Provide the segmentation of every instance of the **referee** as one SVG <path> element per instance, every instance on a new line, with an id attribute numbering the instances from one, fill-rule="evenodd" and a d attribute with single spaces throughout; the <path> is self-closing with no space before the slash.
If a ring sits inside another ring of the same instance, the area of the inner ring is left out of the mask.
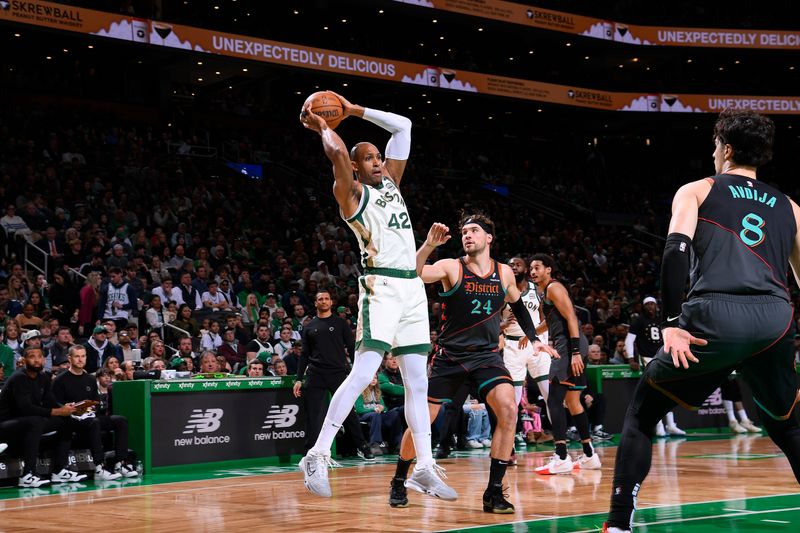
<path id="1" fill-rule="evenodd" d="M 332 313 L 332 302 L 329 291 L 322 289 L 317 292 L 315 300 L 317 314 L 303 330 L 302 337 L 302 351 L 298 365 L 296 381 L 293 390 L 295 397 L 305 396 L 306 412 L 306 452 L 314 445 L 320 432 L 327 408 L 327 396 L 336 392 L 349 373 L 348 354 L 354 354 L 354 340 L 351 329 L 343 319 Z M 355 411 L 351 410 L 344 422 L 345 431 L 356 447 L 358 455 L 365 459 L 375 459 L 365 440 Z"/>

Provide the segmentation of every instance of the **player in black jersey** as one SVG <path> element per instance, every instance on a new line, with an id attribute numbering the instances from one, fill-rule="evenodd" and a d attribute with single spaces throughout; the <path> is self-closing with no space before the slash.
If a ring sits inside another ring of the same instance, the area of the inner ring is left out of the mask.
<path id="1" fill-rule="evenodd" d="M 787 285 L 787 267 L 791 265 L 797 281 L 800 270 L 800 208 L 780 191 L 756 179 L 756 169 L 771 160 L 774 129 L 771 119 L 753 112 L 725 110 L 719 117 L 714 128 L 714 162 L 717 175 L 684 185 L 673 198 L 671 222 L 663 256 L 661 282 L 665 319 L 662 331 L 664 346 L 644 371 L 626 415 L 616 460 L 609 519 L 603 531 L 618 533 L 631 530 L 636 497 L 650 467 L 652 450 L 651 438 L 656 421 L 677 404 L 694 409 L 735 369 L 749 384 L 767 432 L 786 455 L 800 483 L 800 424 L 794 407 L 798 397 L 792 342 L 795 328 Z M 687 301 L 681 305 L 686 276 L 690 274 L 690 289 Z"/>
<path id="2" fill-rule="evenodd" d="M 536 474 L 546 475 L 572 473 L 573 468 L 595 470 L 601 467 L 599 457 L 594 453 L 588 419 L 580 400 L 581 391 L 586 388 L 586 381 L 584 360 L 588 352 L 588 343 L 584 335 L 580 334 L 580 329 L 574 306 L 564 285 L 551 277 L 557 265 L 551 256 L 544 254 L 535 254 L 531 261 L 531 279 L 540 291 L 541 311 L 548 328 L 550 341 L 560 356 L 551 363 L 550 374 L 551 387 L 547 402 L 555 446 L 555 453 L 547 464 L 535 469 Z M 565 400 L 580 437 L 584 453 L 573 461 L 567 453 L 566 438 L 566 421 Z"/>
<path id="3" fill-rule="evenodd" d="M 494 225 L 487 216 L 478 213 L 461 216 L 460 225 L 462 242 L 466 255 L 457 259 L 443 259 L 430 266 L 425 263 L 433 249 L 450 239 L 448 227 L 438 223 L 433 225 L 424 244 L 417 252 L 417 271 L 425 283 L 442 282 L 442 325 L 438 340 L 439 347 L 433 358 L 428 388 L 428 397 L 431 420 L 435 419 L 442 404 L 452 401 L 461 385 L 468 380 L 477 390 L 481 400 L 486 402 L 496 415 L 497 425 L 492 438 L 489 484 L 483 495 L 483 511 L 495 513 L 514 513 L 514 507 L 504 496 L 502 483 L 514 443 L 517 411 L 512 380 L 498 349 L 501 311 L 506 302 L 510 304 L 521 327 L 537 351 L 555 352 L 539 341 L 532 321 L 523 303 L 511 268 L 492 259 L 489 250 L 494 234 Z M 408 501 L 400 487 L 406 477 L 414 452 L 410 431 L 406 431 L 401 446 L 396 474 L 392 482 L 391 506 L 406 506 Z M 414 475 L 405 482 L 405 487 L 424 492 L 414 484 Z"/>
<path id="4" fill-rule="evenodd" d="M 639 355 L 641 362 L 631 362 L 631 367 L 638 370 L 640 364 L 643 369 L 649 364 L 663 344 L 661 332 L 661 325 L 663 321 L 658 311 L 657 300 L 651 296 L 646 296 L 643 301 L 643 310 L 633 323 L 630 330 L 625 339 L 625 345 L 628 356 L 632 359 L 635 355 Z M 659 437 L 668 435 L 675 436 L 683 436 L 687 434 L 676 425 L 672 411 L 666 414 L 663 422 L 659 420 L 655 429 L 655 435 Z"/>

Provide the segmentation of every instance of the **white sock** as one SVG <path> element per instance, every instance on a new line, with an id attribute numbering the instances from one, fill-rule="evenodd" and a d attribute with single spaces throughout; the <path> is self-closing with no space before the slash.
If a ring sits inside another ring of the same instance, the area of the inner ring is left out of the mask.
<path id="1" fill-rule="evenodd" d="M 419 354 L 405 354 L 397 358 L 403 381 L 405 393 L 405 415 L 406 421 L 412 433 L 416 454 L 417 468 L 421 468 L 434 463 L 431 447 L 431 423 L 427 399 L 428 380 L 427 373 L 427 357 Z"/>
<path id="2" fill-rule="evenodd" d="M 545 404 L 546 413 L 549 420 L 553 420 L 550 416 L 549 408 L 547 400 L 549 395 L 549 380 L 543 380 L 538 382 L 538 387 Z"/>
<path id="3" fill-rule="evenodd" d="M 374 351 L 357 352 L 351 372 L 334 394 L 332 398 L 319 435 L 314 446 L 310 451 L 317 453 L 329 453 L 332 443 L 344 420 L 352 410 L 356 399 L 364 390 L 368 386 L 381 364 L 383 356 Z"/>
<path id="4" fill-rule="evenodd" d="M 627 533 L 631 531 L 629 530 L 625 530 L 615 527 L 608 527 L 608 533 Z"/>
<path id="5" fill-rule="evenodd" d="M 666 414 L 665 418 L 666 426 L 670 427 L 675 426 L 674 416 L 672 412 L 671 411 Z"/>
<path id="6" fill-rule="evenodd" d="M 515 404 L 518 405 L 520 404 L 523 392 L 523 386 L 521 385 L 514 385 L 515 400 Z"/>
<path id="7" fill-rule="evenodd" d="M 733 401 L 727 400 L 723 400 L 723 404 L 729 421 L 729 423 L 737 421 L 736 420 L 734 412 L 734 408 Z"/>
<path id="8" fill-rule="evenodd" d="M 603 424 L 599 424 L 594 427 L 594 431 L 602 431 L 603 429 Z"/>
<path id="9" fill-rule="evenodd" d="M 749 419 L 744 409 L 741 409 L 737 411 L 739 418 L 742 422 L 748 421 Z"/>

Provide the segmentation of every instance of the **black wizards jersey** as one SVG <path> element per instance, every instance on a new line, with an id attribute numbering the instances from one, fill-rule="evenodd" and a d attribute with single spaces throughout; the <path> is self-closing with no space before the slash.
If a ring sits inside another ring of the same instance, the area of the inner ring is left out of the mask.
<path id="1" fill-rule="evenodd" d="M 471 353 L 496 351 L 500 333 L 501 312 L 505 301 L 505 290 L 502 285 L 498 263 L 493 260 L 491 272 L 483 278 L 469 270 L 462 259 L 458 258 L 461 275 L 459 280 L 449 291 L 438 293 L 443 297 L 442 306 L 442 323 L 438 343 L 450 355 L 467 355 Z"/>
<path id="2" fill-rule="evenodd" d="M 689 296 L 712 292 L 731 294 L 769 294 L 788 300 L 787 267 L 797 229 L 791 203 L 785 195 L 768 184 L 739 175 L 723 174 L 708 178 L 713 187 L 699 209 L 697 227 L 692 243 L 692 267 L 690 275 L 691 286 Z"/>

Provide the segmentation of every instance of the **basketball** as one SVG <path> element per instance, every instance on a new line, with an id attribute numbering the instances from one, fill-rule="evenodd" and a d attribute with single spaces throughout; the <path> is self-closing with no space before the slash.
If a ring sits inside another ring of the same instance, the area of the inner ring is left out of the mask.
<path id="1" fill-rule="evenodd" d="M 330 128 L 335 129 L 344 117 L 343 114 L 343 107 L 340 101 L 335 94 L 329 91 L 319 91 L 312 94 L 306 99 L 306 103 L 311 102 L 311 111 L 324 119 Z"/>

